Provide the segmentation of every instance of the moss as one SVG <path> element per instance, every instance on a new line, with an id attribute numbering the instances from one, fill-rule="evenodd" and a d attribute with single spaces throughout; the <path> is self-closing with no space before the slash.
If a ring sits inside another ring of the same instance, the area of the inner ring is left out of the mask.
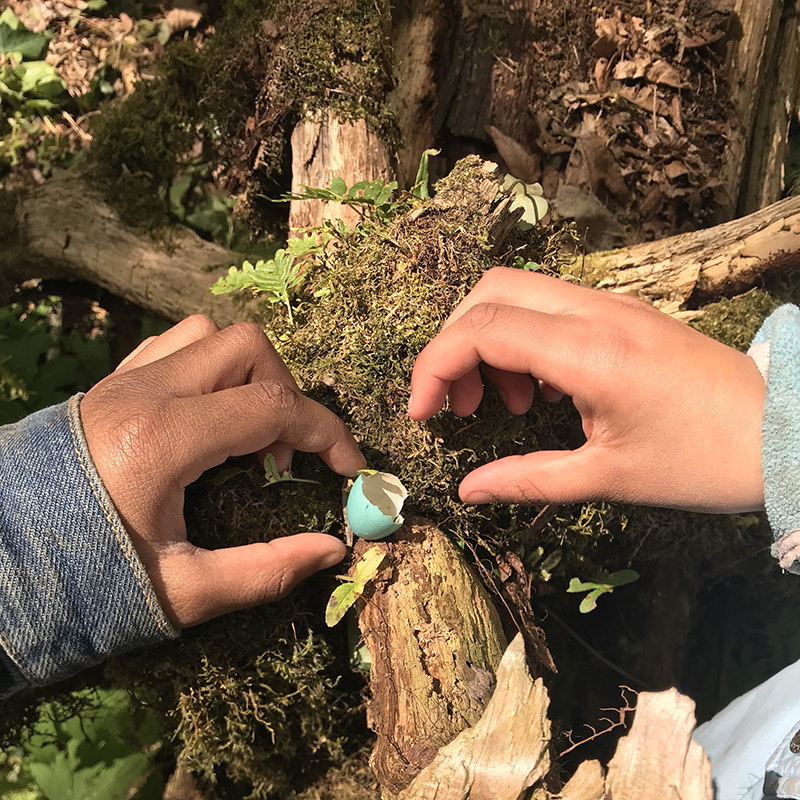
<path id="1" fill-rule="evenodd" d="M 91 157 L 103 176 L 109 200 L 119 209 L 123 221 L 133 226 L 154 230 L 169 223 L 168 188 L 185 162 L 185 157 L 198 138 L 198 125 L 201 121 L 197 76 L 200 65 L 200 55 L 191 42 L 178 42 L 169 47 L 157 65 L 157 74 L 153 80 L 140 82 L 133 94 L 124 102 L 112 104 L 104 110 L 95 123 Z"/>
<path id="2" fill-rule="evenodd" d="M 691 323 L 697 330 L 732 347 L 741 350 L 747 350 L 763 321 L 781 303 L 777 299 L 764 291 L 753 290 L 743 295 L 730 299 L 725 298 L 717 302 L 703 306 L 701 317 Z"/>
<path id="3" fill-rule="evenodd" d="M 168 189 L 178 172 L 190 166 L 188 154 L 201 142 L 203 154 L 194 160 L 193 167 L 224 166 L 223 178 L 230 192 L 248 192 L 239 207 L 259 231 L 285 223 L 286 207 L 267 203 L 263 197 L 273 197 L 289 190 L 289 134 L 297 119 L 305 113 L 328 107 L 342 120 L 364 119 L 394 150 L 398 142 L 397 128 L 385 100 L 391 81 L 390 49 L 384 30 L 389 5 L 367 0 L 343 0 L 322 6 L 309 0 L 299 3 L 282 0 L 233 0 L 226 5 L 215 34 L 199 51 L 191 41 L 171 44 L 157 65 L 155 79 L 141 82 L 126 101 L 108 106 L 96 122 L 92 156 L 109 188 L 108 195 L 128 224 L 155 231 L 169 223 Z"/>

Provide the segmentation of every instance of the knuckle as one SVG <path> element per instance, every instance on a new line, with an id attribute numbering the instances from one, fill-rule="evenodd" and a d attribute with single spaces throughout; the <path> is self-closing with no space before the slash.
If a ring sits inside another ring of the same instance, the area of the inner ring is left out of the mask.
<path id="1" fill-rule="evenodd" d="M 486 272 L 481 278 L 476 286 L 480 286 L 485 289 L 492 289 L 507 278 L 509 272 L 510 272 L 509 268 L 503 267 L 493 267 Z"/>
<path id="2" fill-rule="evenodd" d="M 477 333 L 491 327 L 496 321 L 500 307 L 494 303 L 479 303 L 468 310 L 467 314 L 465 315 L 467 323 L 472 330 Z"/>
<path id="3" fill-rule="evenodd" d="M 255 323 L 251 322 L 237 322 L 228 328 L 229 334 L 233 339 L 241 343 L 251 346 L 260 346 L 267 341 L 265 334 L 261 327 Z"/>
<path id="4" fill-rule="evenodd" d="M 261 393 L 262 399 L 267 406 L 283 418 L 287 418 L 293 415 L 296 409 L 298 401 L 297 393 L 289 386 L 279 381 L 260 381 L 257 385 Z"/>
<path id="5" fill-rule="evenodd" d="M 215 322 L 209 317 L 203 314 L 193 314 L 185 319 L 181 324 L 192 331 L 196 333 L 203 338 L 219 331 L 219 329 Z"/>

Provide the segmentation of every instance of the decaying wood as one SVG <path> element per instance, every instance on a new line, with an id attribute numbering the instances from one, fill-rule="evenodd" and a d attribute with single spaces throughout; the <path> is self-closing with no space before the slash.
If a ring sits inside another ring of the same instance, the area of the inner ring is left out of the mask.
<path id="1" fill-rule="evenodd" d="M 605 784 L 606 796 L 619 800 L 663 800 L 670 797 L 679 800 L 712 800 L 711 765 L 702 747 L 691 738 L 695 725 L 694 702 L 673 688 L 662 693 L 640 693 L 630 734 L 619 741 L 615 754 L 609 766 Z"/>
<path id="2" fill-rule="evenodd" d="M 592 254 L 574 264 L 573 273 L 590 286 L 637 297 L 650 303 L 666 313 L 685 318 L 696 315 L 690 310 L 715 299 L 738 295 L 761 283 L 764 279 L 796 270 L 800 264 L 800 197 L 792 197 L 742 218 L 707 229 L 605 253 Z"/>
<path id="3" fill-rule="evenodd" d="M 411 0 L 411 2 L 392 4 L 392 47 L 395 65 L 395 87 L 388 97 L 400 134 L 401 141 L 397 151 L 397 178 L 401 187 L 408 188 L 413 185 L 422 153 L 434 145 L 432 118 L 436 88 L 436 79 L 433 61 L 437 50 L 437 42 L 446 32 L 446 0 Z"/>
<path id="4" fill-rule="evenodd" d="M 557 796 L 557 800 L 604 800 L 605 794 L 605 786 L 604 771 L 599 761 L 589 760 L 581 763 L 562 791 Z"/>
<path id="5" fill-rule="evenodd" d="M 435 525 L 421 518 L 410 518 L 390 542 L 370 543 L 359 541 L 355 549 L 357 556 L 374 545 L 389 553 L 389 566 L 380 573 L 373 592 L 359 613 L 359 626 L 371 656 L 369 721 L 378 736 L 370 763 L 380 783 L 385 800 L 396 797 L 435 758 L 437 751 L 479 720 L 494 689 L 495 673 L 507 644 L 500 619 L 481 582 L 470 569 L 459 551 Z"/>
<path id="6" fill-rule="evenodd" d="M 550 765 L 549 751 L 550 723 L 547 714 L 549 699 L 541 678 L 533 681 L 528 670 L 523 636 L 518 633 L 505 652 L 497 672 L 497 687 L 481 719 L 472 727 L 462 732 L 449 744 L 441 748 L 432 763 L 426 767 L 400 796 L 399 800 L 518 800 L 529 787 L 533 786 L 547 775 Z"/>
<path id="7" fill-rule="evenodd" d="M 733 18 L 738 23 L 732 39 L 727 71 L 734 113 L 731 117 L 725 168 L 722 177 L 730 197 L 725 211 L 728 217 L 750 213 L 777 201 L 782 194 L 783 164 L 786 154 L 789 119 L 797 107 L 799 86 L 797 76 L 800 65 L 800 39 L 798 35 L 798 13 L 794 3 L 783 3 L 778 0 L 736 0 Z"/>
<path id="8" fill-rule="evenodd" d="M 33 278 L 59 278 L 89 281 L 118 296 L 172 320 L 177 320 L 194 313 L 206 313 L 222 326 L 251 316 L 245 299 L 211 295 L 209 288 L 222 271 L 211 272 L 212 267 L 227 267 L 238 262 L 241 256 L 202 239 L 191 230 L 177 226 L 169 229 L 169 240 L 159 243 L 146 234 L 127 227 L 86 176 L 74 169 L 52 178 L 44 184 L 17 195 L 11 209 L 4 205 L 0 211 L 0 276 L 11 285 Z"/>
<path id="9" fill-rule="evenodd" d="M 531 786 L 555 800 L 712 800 L 711 765 L 702 747 L 691 739 L 695 725 L 694 702 L 673 688 L 661 693 L 640 693 L 630 733 L 620 740 L 605 775 L 599 762 L 590 760 L 583 763 L 562 790 L 555 797 L 545 791 L 549 768 L 550 726 L 547 719 L 548 695 L 540 679 L 534 680 L 527 670 L 523 638 L 519 634 L 507 649 L 497 673 L 497 687 L 480 721 L 440 749 L 435 758 L 400 795 L 398 800 L 518 800 Z"/>
<path id="10" fill-rule="evenodd" d="M 292 192 L 301 191 L 301 186 L 328 187 L 334 177 L 341 177 L 348 186 L 360 181 L 381 179 L 388 182 L 394 178 L 388 149 L 383 141 L 370 130 L 363 119 L 352 122 L 342 122 L 328 108 L 318 114 L 300 121 L 291 135 L 292 163 Z M 341 219 L 352 226 L 360 219 L 352 207 L 334 202 L 316 201 L 293 201 L 290 205 L 289 224 L 290 230 L 323 225 L 323 221 Z"/>

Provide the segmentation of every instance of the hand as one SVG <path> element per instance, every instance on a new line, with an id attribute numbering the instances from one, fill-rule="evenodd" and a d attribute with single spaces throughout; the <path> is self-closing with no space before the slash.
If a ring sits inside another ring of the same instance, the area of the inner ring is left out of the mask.
<path id="1" fill-rule="evenodd" d="M 188 543 L 183 512 L 184 488 L 204 472 L 229 458 L 270 448 L 282 470 L 288 468 L 293 449 L 320 453 L 329 466 L 341 474 L 353 475 L 366 464 L 351 433 L 333 413 L 303 395 L 264 333 L 254 325 L 241 323 L 220 331 L 210 319 L 199 315 L 188 318 L 160 336 L 146 340 L 113 373 L 91 389 L 81 401 L 80 411 L 88 446 L 97 469 L 148 572 L 164 610 L 175 626 L 189 626 L 234 609 L 279 599 L 310 574 L 339 562 L 346 552 L 343 544 L 334 537 L 312 532 L 266 542 L 212 551 Z"/>
<path id="2" fill-rule="evenodd" d="M 537 452 L 504 458 L 480 467 L 463 478 L 459 494 L 465 502 L 561 503 L 603 499 L 710 512 L 734 512 L 764 507 L 760 451 L 760 430 L 765 391 L 764 380 L 750 357 L 708 338 L 642 302 L 620 295 L 589 289 L 538 274 L 498 268 L 487 273 L 446 322 L 443 329 L 421 353 L 414 367 L 409 412 L 413 419 L 426 420 L 442 408 L 448 393 L 452 410 L 463 417 L 476 411 L 482 396 L 480 369 L 498 388 L 511 412 L 523 415 L 531 406 L 536 378 L 549 400 L 569 394 L 581 416 L 587 443 L 573 451 Z"/>

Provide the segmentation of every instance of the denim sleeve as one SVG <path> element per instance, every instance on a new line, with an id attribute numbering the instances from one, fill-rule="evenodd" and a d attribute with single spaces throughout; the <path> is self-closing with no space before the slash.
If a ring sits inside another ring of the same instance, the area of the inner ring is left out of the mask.
<path id="1" fill-rule="evenodd" d="M 749 352 L 765 376 L 767 389 L 762 427 L 762 468 L 764 480 L 765 505 L 774 536 L 772 551 L 783 570 L 800 575 L 800 309 L 790 304 L 780 307 L 768 317 L 759 331 Z"/>
<path id="2" fill-rule="evenodd" d="M 80 420 L 80 394 L 68 401 L 35 413 L 16 424 L 0 427 L 0 699 L 22 688 L 49 684 L 132 648 L 178 636 L 162 610 L 146 572 L 91 459 Z"/>

